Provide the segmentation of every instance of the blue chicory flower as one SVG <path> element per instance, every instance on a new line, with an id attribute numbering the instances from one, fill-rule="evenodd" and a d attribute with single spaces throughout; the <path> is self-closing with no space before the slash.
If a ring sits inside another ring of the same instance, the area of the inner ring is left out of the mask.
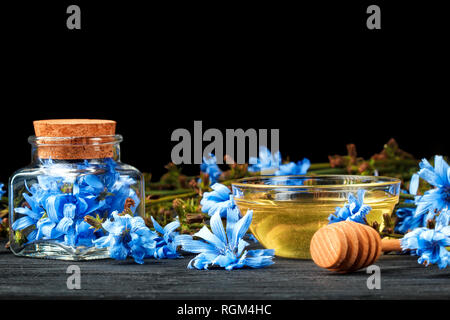
<path id="1" fill-rule="evenodd" d="M 395 215 L 397 216 L 397 221 L 395 227 L 395 231 L 404 234 L 416 228 L 424 227 L 426 225 L 426 221 L 425 216 L 421 216 L 417 217 L 415 216 L 416 208 L 404 207 L 406 208 L 400 208 L 395 211 Z M 405 200 L 405 203 L 414 203 L 414 200 Z"/>
<path id="2" fill-rule="evenodd" d="M 395 231 L 399 233 L 405 234 L 410 231 L 416 228 L 426 226 L 426 220 L 424 220 L 424 217 L 415 217 L 416 208 L 408 207 L 399 207 L 395 212 L 397 219 L 395 226 Z M 403 201 L 407 204 L 413 204 L 414 200 L 407 199 L 407 200 Z M 408 194 L 409 192 L 405 190 L 401 190 L 402 193 Z"/>
<path id="3" fill-rule="evenodd" d="M 121 215 L 116 211 L 111 214 L 112 219 L 107 219 L 102 225 L 103 229 L 105 229 L 109 234 L 93 241 L 96 247 L 101 248 L 108 248 L 110 257 L 117 260 L 123 260 L 130 256 L 134 259 L 136 263 L 143 264 L 146 257 L 153 257 L 156 250 L 156 239 L 159 237 L 147 227 L 142 217 L 138 216 L 132 216 L 128 214 Z"/>
<path id="4" fill-rule="evenodd" d="M 371 207 L 364 204 L 364 199 L 365 189 L 359 189 L 356 196 L 351 193 L 348 196 L 348 202 L 342 207 L 337 207 L 334 214 L 330 214 L 328 218 L 329 224 L 338 222 L 343 221 L 352 221 L 357 222 L 362 224 L 366 224 L 365 216 L 371 211 Z"/>
<path id="5" fill-rule="evenodd" d="M 234 198 L 229 189 L 225 185 L 218 183 L 215 184 L 210 187 L 214 190 L 210 192 L 205 192 L 201 201 L 200 200 L 201 208 L 202 212 L 206 213 L 211 216 L 218 212 L 222 218 L 226 218 L 229 210 L 235 211 L 238 216 L 241 217 L 240 211 L 234 200 Z M 259 241 L 251 234 L 248 234 L 249 239 L 256 243 Z M 237 192 L 237 189 L 234 190 Z"/>
<path id="6" fill-rule="evenodd" d="M 4 190 L 3 191 L 4 185 L 3 183 L 0 183 L 0 198 L 4 196 L 3 195 L 7 192 Z"/>
<path id="7" fill-rule="evenodd" d="M 426 180 L 430 185 L 434 186 L 434 188 L 425 192 L 422 196 L 415 196 L 415 202 L 417 206 L 414 218 L 422 217 L 426 221 L 432 219 L 438 213 L 447 208 L 450 204 L 450 168 L 446 161 L 442 157 L 437 155 L 435 158 L 435 168 L 425 159 L 419 164 L 420 168 L 419 172 L 413 175 L 410 184 L 410 190 L 412 194 L 416 194 L 419 186 L 419 178 Z"/>
<path id="8" fill-rule="evenodd" d="M 220 213 L 221 217 L 226 217 L 227 213 L 227 209 L 237 210 L 239 212 L 238 208 L 234 201 L 234 199 L 229 188 L 224 185 L 219 183 L 214 183 L 211 187 L 213 191 L 204 193 L 201 201 L 200 202 L 202 212 L 206 213 L 210 216 L 213 216 L 216 212 Z"/>
<path id="9" fill-rule="evenodd" d="M 259 172 L 262 174 L 271 174 L 278 170 L 281 164 L 282 159 L 279 151 L 272 155 L 271 151 L 267 147 L 261 146 L 259 150 L 259 157 L 255 158 L 254 156 L 249 159 L 249 163 L 248 172 Z"/>
<path id="10" fill-rule="evenodd" d="M 304 159 L 297 162 L 298 163 L 292 162 L 285 164 L 281 164 L 279 168 L 280 169 L 275 172 L 275 175 L 305 175 L 311 164 L 310 160 L 306 158 L 304 158 Z"/>
<path id="11" fill-rule="evenodd" d="M 157 221 L 152 217 L 151 218 L 152 222 L 155 229 L 161 236 L 159 236 L 155 239 L 156 243 L 156 249 L 154 253 L 154 257 L 158 259 L 167 258 L 177 258 L 182 257 L 177 250 L 178 246 L 180 246 L 182 241 L 192 239 L 191 235 L 181 235 L 174 231 L 179 228 L 180 224 L 178 220 L 176 220 L 168 224 L 163 228 L 159 225 Z"/>
<path id="12" fill-rule="evenodd" d="M 209 177 L 211 185 L 217 182 L 222 172 L 217 164 L 217 161 L 215 156 L 211 154 L 210 153 L 209 158 L 205 157 L 203 157 L 203 161 L 200 167 L 201 172 L 207 173 Z"/>
<path id="13" fill-rule="evenodd" d="M 429 229 L 425 227 L 417 228 L 405 235 L 401 240 L 401 246 L 403 250 L 412 250 L 411 253 L 415 255 L 419 256 L 418 263 L 427 265 L 432 264 L 437 264 L 440 269 L 446 268 L 450 261 L 450 253 L 446 248 L 446 246 L 450 246 L 450 226 L 442 227 L 435 226 L 437 227 L 434 229 Z"/>
<path id="14" fill-rule="evenodd" d="M 219 212 L 215 213 L 210 220 L 210 224 L 212 232 L 205 226 L 198 232 L 194 235 L 205 240 L 186 240 L 182 241 L 182 250 L 189 252 L 198 253 L 198 255 L 189 262 L 188 269 L 207 269 L 211 266 L 218 266 L 230 270 L 241 268 L 245 266 L 253 268 L 261 268 L 273 264 L 274 249 L 244 250 L 248 243 L 242 239 L 251 224 L 253 214 L 253 210 L 248 210 L 246 215 L 240 219 L 237 211 L 229 209 L 227 212 L 227 222 L 225 231 Z"/>
<path id="15" fill-rule="evenodd" d="M 12 222 L 12 230 L 27 230 L 26 236 L 29 243 L 38 240 L 53 240 L 71 246 L 83 245 L 92 246 L 92 241 L 103 235 L 101 231 L 95 232 L 83 218 L 88 215 L 92 216 L 96 213 L 107 218 L 114 211 L 122 212 L 128 203 L 128 209 L 133 215 L 140 202 L 138 196 L 131 186 L 136 182 L 128 176 L 121 176 L 116 169 L 117 163 L 112 159 L 105 159 L 104 163 L 98 163 L 86 161 L 75 164 L 77 169 L 93 172 L 104 172 L 100 174 L 87 174 L 78 176 L 66 174 L 74 165 L 63 163 L 57 163 L 50 159 L 41 161 L 42 174 L 37 177 L 37 182 L 30 186 L 25 182 L 27 192 L 23 193 L 24 205 L 13 209 L 21 216 Z"/>
<path id="16" fill-rule="evenodd" d="M 450 209 L 449 211 L 447 207 L 446 209 L 442 210 L 435 218 L 436 228 L 440 228 L 445 227 L 450 225 Z"/>
<path id="17" fill-rule="evenodd" d="M 271 151 L 267 147 L 261 146 L 260 149 L 258 158 L 251 157 L 249 161 L 250 166 L 247 168 L 251 172 L 259 172 L 264 175 L 269 174 L 273 174 L 278 176 L 283 175 L 302 175 L 306 174 L 311 164 L 309 159 L 305 158 L 297 163 L 293 162 L 282 164 L 282 159 L 281 154 L 279 151 L 272 155 Z"/>
<path id="18" fill-rule="evenodd" d="M 252 234 L 251 233 L 247 233 L 247 236 L 248 240 L 249 240 L 255 243 L 259 243 L 259 242 L 256 237 Z"/>

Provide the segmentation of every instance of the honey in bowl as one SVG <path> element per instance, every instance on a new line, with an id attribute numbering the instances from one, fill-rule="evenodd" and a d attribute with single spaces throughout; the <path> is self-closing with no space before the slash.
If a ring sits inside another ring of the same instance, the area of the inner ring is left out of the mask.
<path id="1" fill-rule="evenodd" d="M 356 194 L 359 189 L 365 189 L 364 203 L 372 208 L 366 218 L 369 224 L 377 221 L 382 227 L 384 214 L 391 214 L 399 198 L 400 181 L 397 179 L 382 177 L 352 176 L 345 175 L 341 176 L 295 176 L 257 177 L 242 179 L 233 184 L 233 193 L 235 201 L 243 215 L 249 210 L 253 210 L 253 219 L 250 230 L 257 239 L 265 248 L 274 249 L 277 256 L 289 258 L 306 259 L 311 259 L 309 250 L 311 238 L 318 229 L 327 224 L 329 215 L 335 212 L 336 207 L 344 207 L 350 193 Z"/>

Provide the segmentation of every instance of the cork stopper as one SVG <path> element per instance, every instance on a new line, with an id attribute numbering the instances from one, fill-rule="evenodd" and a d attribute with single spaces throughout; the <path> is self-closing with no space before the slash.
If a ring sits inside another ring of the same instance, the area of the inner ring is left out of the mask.
<path id="1" fill-rule="evenodd" d="M 114 156 L 114 143 L 116 140 L 115 134 L 116 122 L 111 120 L 87 119 L 53 119 L 51 120 L 39 120 L 33 122 L 35 131 L 36 138 L 35 143 L 37 147 L 38 157 L 44 159 L 60 159 L 64 160 L 110 158 Z"/>

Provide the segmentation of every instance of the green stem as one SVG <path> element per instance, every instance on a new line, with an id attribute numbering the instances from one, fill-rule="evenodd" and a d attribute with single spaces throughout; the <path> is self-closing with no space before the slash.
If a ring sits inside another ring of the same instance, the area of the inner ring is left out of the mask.
<path id="1" fill-rule="evenodd" d="M 330 169 L 325 169 L 312 171 L 309 173 L 318 174 L 316 175 L 329 174 L 343 174 L 348 173 L 346 168 L 328 168 Z"/>
<path id="2" fill-rule="evenodd" d="M 377 168 L 380 172 L 387 173 L 394 172 L 398 171 L 398 169 L 395 165 L 391 165 L 382 167 L 380 167 L 376 165 L 375 164 L 375 168 Z"/>
<path id="3" fill-rule="evenodd" d="M 400 197 L 401 199 L 405 199 L 414 200 L 415 199 L 415 195 L 403 193 L 400 193 Z"/>
<path id="4" fill-rule="evenodd" d="M 399 160 L 393 159 L 389 159 L 387 160 L 378 160 L 374 161 L 375 166 L 380 165 L 396 165 L 400 164 L 413 166 L 417 166 L 419 162 L 417 160 L 411 159 L 397 159 Z"/>
<path id="5" fill-rule="evenodd" d="M 152 189 L 156 189 L 158 188 L 162 189 L 171 187 L 171 185 L 166 183 L 158 182 L 152 182 L 147 184 L 146 183 L 146 188 Z"/>
<path id="6" fill-rule="evenodd" d="M 147 204 L 152 205 L 165 202 L 172 201 L 178 198 L 184 198 L 191 197 L 197 195 L 197 192 L 193 191 L 195 192 L 191 192 L 182 194 L 168 196 L 160 198 L 156 200 L 149 200 Z"/>
<path id="7" fill-rule="evenodd" d="M 331 168 L 331 167 L 330 163 L 314 163 L 310 165 L 309 171 L 317 170 L 320 169 L 324 169 Z"/>
<path id="8" fill-rule="evenodd" d="M 416 207 L 415 203 L 412 203 L 400 202 L 397 207 L 400 208 L 416 208 Z"/>
<path id="9" fill-rule="evenodd" d="M 396 233 L 389 234 L 391 233 L 385 233 L 381 232 L 380 235 L 382 237 L 389 237 L 393 238 L 400 239 L 404 237 L 404 235 L 400 234 L 394 234 Z"/>
<path id="10" fill-rule="evenodd" d="M 0 219 L 2 219 L 7 216 L 9 212 L 7 208 L 0 211 Z"/>
<path id="11" fill-rule="evenodd" d="M 193 189 L 177 189 L 175 190 L 147 190 L 146 192 L 146 196 L 168 196 L 180 194 L 183 194 L 191 191 Z"/>

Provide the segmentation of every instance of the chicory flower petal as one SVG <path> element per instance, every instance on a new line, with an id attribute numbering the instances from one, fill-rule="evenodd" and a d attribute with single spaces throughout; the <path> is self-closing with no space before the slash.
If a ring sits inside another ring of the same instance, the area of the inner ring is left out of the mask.
<path id="1" fill-rule="evenodd" d="M 227 213 L 227 225 L 225 229 L 218 223 L 222 224 L 221 220 L 220 213 L 216 212 L 211 219 L 211 226 L 212 232 L 205 227 L 195 235 L 207 240 L 205 241 L 188 239 L 181 242 L 183 251 L 198 253 L 196 257 L 189 262 L 188 269 L 207 269 L 211 266 L 216 266 L 231 270 L 244 267 L 259 268 L 273 264 L 274 250 L 265 250 L 261 251 L 257 250 L 244 251 L 244 248 L 249 244 L 242 239 L 251 224 L 253 214 L 252 210 L 248 210 L 246 215 L 240 219 L 236 220 L 237 215 L 235 210 L 229 209 Z"/>

